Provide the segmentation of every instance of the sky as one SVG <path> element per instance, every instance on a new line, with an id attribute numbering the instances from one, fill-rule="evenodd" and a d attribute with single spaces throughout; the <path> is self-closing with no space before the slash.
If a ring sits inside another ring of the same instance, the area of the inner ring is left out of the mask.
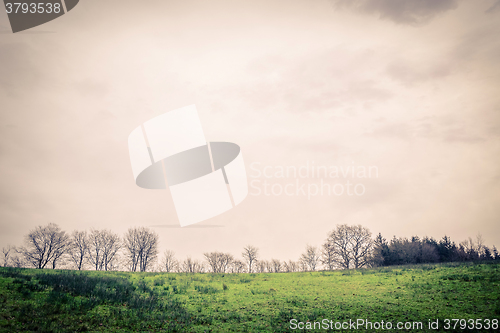
<path id="1" fill-rule="evenodd" d="M 70 13 L 40 26 L 13 35 L 5 12 L 0 10 L 0 246 L 22 244 L 24 235 L 38 225 L 55 223 L 65 230 L 109 229 L 121 235 L 130 227 L 150 227 L 160 235 L 160 251 L 173 250 L 181 261 L 188 256 L 202 260 L 204 251 L 225 251 L 240 257 L 244 245 L 259 247 L 261 259 L 297 260 L 307 245 L 320 246 L 337 224 L 360 224 L 388 239 L 395 237 L 427 236 L 439 239 L 447 234 L 457 243 L 480 233 L 488 246 L 500 246 L 500 1 L 294 0 L 137 1 L 127 0 L 82 0 Z M 140 124 L 163 113 L 195 103 L 208 141 L 227 141 L 239 144 L 247 171 L 250 193 L 245 200 L 230 211 L 195 225 L 181 229 L 169 190 L 145 190 L 135 185 L 127 147 L 128 134 Z M 312 175 L 313 166 L 328 169 L 328 174 Z M 315 193 L 336 185 L 337 193 Z M 301 177 L 281 170 L 303 170 Z M 362 174 L 371 166 L 372 174 Z"/>

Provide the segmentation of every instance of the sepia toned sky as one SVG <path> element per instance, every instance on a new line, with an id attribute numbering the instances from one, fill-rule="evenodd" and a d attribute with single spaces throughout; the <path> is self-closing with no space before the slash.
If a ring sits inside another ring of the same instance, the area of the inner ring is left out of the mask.
<path id="1" fill-rule="evenodd" d="M 319 246 L 337 223 L 361 224 L 387 238 L 417 235 L 439 238 L 448 234 L 456 243 L 481 233 L 487 246 L 500 245 L 500 1 L 295 0 L 247 1 L 82 0 L 71 12 L 51 22 L 13 35 L 5 11 L 0 11 L 0 246 L 19 245 L 28 231 L 38 225 L 55 222 L 68 231 L 105 227 L 121 234 L 133 226 L 153 227 L 160 235 L 160 250 L 172 249 L 181 260 L 189 255 L 200 260 L 204 251 L 228 251 L 238 256 L 247 243 L 258 247 L 262 258 L 297 259 L 307 244 Z M 239 206 L 219 216 L 190 227 L 180 228 L 169 191 L 139 189 L 134 183 L 126 141 L 131 130 L 157 115 L 195 103 L 208 141 L 231 141 L 241 146 L 252 192 Z M 379 177 L 301 178 L 256 177 L 259 171 L 310 165 L 336 167 L 376 166 Z M 255 186 L 266 181 L 282 188 L 288 184 L 344 183 L 348 180 L 365 188 L 364 195 L 255 195 Z"/>

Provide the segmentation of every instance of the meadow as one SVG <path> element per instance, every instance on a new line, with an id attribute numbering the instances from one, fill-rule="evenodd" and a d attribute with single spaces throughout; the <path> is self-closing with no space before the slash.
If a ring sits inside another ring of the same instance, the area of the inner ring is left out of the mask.
<path id="1" fill-rule="evenodd" d="M 496 262 L 399 266 L 352 270 L 290 273 L 227 274 L 145 273 L 19 269 L 21 268 L 0 268 L 0 332 L 255 332 L 342 331 L 333 325 L 361 319 L 373 323 L 390 322 L 394 331 L 456 332 L 460 331 L 500 331 L 497 324 L 500 317 L 500 264 Z M 423 322 L 422 328 L 395 329 L 398 322 Z M 311 325 L 326 322 L 330 329 L 300 330 L 298 324 Z M 360 326 L 359 331 L 389 331 L 367 326 Z M 446 329 L 446 319 L 465 319 L 467 327 L 462 330 L 464 322 L 451 321 Z M 429 328 L 429 321 L 438 323 L 438 330 Z"/>

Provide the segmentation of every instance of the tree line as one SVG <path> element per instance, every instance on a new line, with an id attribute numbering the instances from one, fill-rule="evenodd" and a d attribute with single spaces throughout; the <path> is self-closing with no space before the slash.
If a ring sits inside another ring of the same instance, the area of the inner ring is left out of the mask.
<path id="1" fill-rule="evenodd" d="M 438 241 L 430 237 L 393 238 L 388 242 L 380 233 L 373 238 L 369 229 L 360 225 L 339 224 L 329 233 L 323 244 L 318 247 L 307 245 L 304 252 L 296 261 L 275 259 L 265 260 L 260 257 L 258 248 L 248 245 L 244 247 L 240 259 L 229 253 L 216 251 L 203 253 L 203 261 L 188 257 L 179 261 L 172 250 L 166 250 L 160 258 L 158 249 L 159 237 L 155 231 L 144 227 L 130 228 L 122 237 L 109 230 L 72 231 L 70 235 L 57 225 L 52 223 L 45 226 L 38 226 L 25 235 L 23 245 L 18 247 L 7 246 L 2 249 L 1 266 L 44 268 L 60 268 L 104 270 L 151 271 L 198 273 L 208 272 L 217 273 L 269 273 L 363 268 L 381 266 L 462 261 L 499 260 L 499 255 L 495 245 L 491 249 L 485 245 L 482 237 L 478 235 L 475 240 L 471 238 L 457 244 L 447 236 Z"/>
<path id="2" fill-rule="evenodd" d="M 7 246 L 2 249 L 2 266 L 29 267 L 41 269 L 46 268 L 56 269 L 61 264 L 66 268 L 71 268 L 79 270 L 85 269 L 106 270 L 114 270 L 123 269 L 133 271 L 146 271 L 152 268 L 157 259 L 159 238 L 158 234 L 144 227 L 136 228 L 131 228 L 121 237 L 117 234 L 109 230 L 104 230 L 93 229 L 89 231 L 75 231 L 69 235 L 57 225 L 52 223 L 45 226 L 38 226 L 26 235 L 22 246 L 18 247 Z"/>

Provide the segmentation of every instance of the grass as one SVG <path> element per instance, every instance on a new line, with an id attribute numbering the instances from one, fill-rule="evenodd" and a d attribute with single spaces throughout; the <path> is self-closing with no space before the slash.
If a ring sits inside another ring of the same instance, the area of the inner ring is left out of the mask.
<path id="1" fill-rule="evenodd" d="M 325 318 L 334 322 L 363 319 L 373 322 L 395 322 L 422 321 L 426 329 L 429 320 L 439 320 L 441 330 L 445 319 L 500 319 L 500 263 L 460 264 L 398 266 L 357 270 L 325 272 L 241 274 L 220 274 L 142 273 L 45 270 L 0 268 L 0 332 L 182 332 L 291 332 L 290 320 L 294 318 L 302 322 L 320 321 Z"/>

